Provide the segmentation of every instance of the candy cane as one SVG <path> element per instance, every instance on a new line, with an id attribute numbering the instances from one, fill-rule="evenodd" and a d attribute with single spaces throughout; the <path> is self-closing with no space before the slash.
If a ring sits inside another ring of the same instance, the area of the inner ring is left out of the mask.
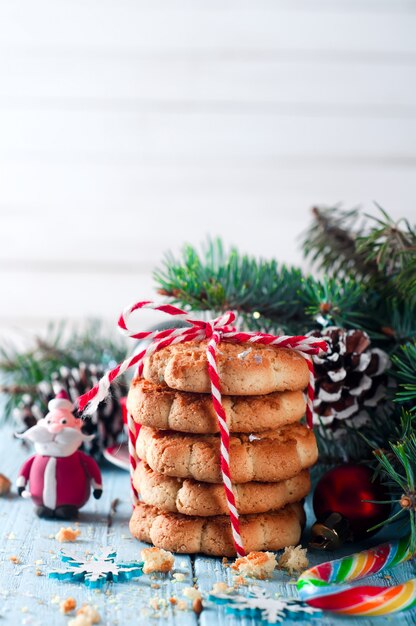
<path id="1" fill-rule="evenodd" d="M 416 579 L 411 579 L 405 583 L 390 587 L 371 586 L 367 585 L 342 587 L 342 583 L 348 583 L 382 571 L 407 560 L 413 556 L 409 549 L 409 536 L 400 540 L 385 544 L 330 562 L 323 563 L 312 568 L 303 573 L 298 579 L 297 586 L 300 598 L 313 607 L 333 612 L 357 616 L 378 616 L 409 609 L 416 606 Z"/>
<path id="2" fill-rule="evenodd" d="M 130 368 L 136 366 L 138 375 L 142 375 L 145 360 L 153 353 L 170 345 L 192 341 L 202 341 L 208 339 L 207 351 L 208 371 L 211 383 L 211 395 L 219 426 L 221 443 L 220 452 L 221 470 L 230 518 L 234 543 L 238 555 L 245 555 L 239 527 L 239 518 L 233 493 L 229 459 L 229 444 L 230 438 L 221 396 L 221 386 L 216 361 L 217 346 L 222 340 L 237 343 L 254 343 L 290 348 L 296 351 L 306 359 L 310 373 L 307 394 L 306 418 L 308 426 L 312 429 L 313 415 L 314 381 L 312 355 L 319 355 L 327 350 L 326 340 L 302 336 L 278 336 L 262 333 L 239 332 L 232 324 L 235 320 L 235 313 L 229 311 L 211 321 L 206 321 L 190 318 L 187 312 L 168 304 L 157 305 L 150 301 L 140 301 L 126 308 L 119 318 L 118 325 L 121 332 L 128 337 L 141 340 L 148 339 L 149 345 L 137 354 L 127 359 L 105 374 L 95 387 L 78 399 L 79 408 L 86 415 L 94 413 L 99 403 L 107 397 L 112 382 Z M 128 322 L 132 314 L 141 309 L 157 310 L 186 322 L 189 326 L 182 328 L 172 328 L 159 331 L 148 331 L 134 332 L 129 330 Z M 138 461 L 136 446 L 137 430 L 133 419 L 129 416 L 128 420 L 129 436 L 129 449 L 133 502 L 137 502 L 138 496 L 133 484 L 133 474 Z"/>

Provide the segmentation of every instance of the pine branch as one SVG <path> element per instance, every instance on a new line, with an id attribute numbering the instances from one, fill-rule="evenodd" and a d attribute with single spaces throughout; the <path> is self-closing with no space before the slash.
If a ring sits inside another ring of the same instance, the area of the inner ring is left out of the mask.
<path id="1" fill-rule="evenodd" d="M 416 300 L 416 229 L 405 219 L 394 221 L 383 208 L 377 205 L 382 217 L 365 216 L 371 221 L 371 229 L 364 236 L 360 236 L 357 241 L 357 251 L 365 256 L 367 263 L 376 263 L 380 277 L 386 287 L 386 276 L 389 280 L 387 285 L 392 293 L 399 292 L 404 299 L 411 300 Z"/>
<path id="2" fill-rule="evenodd" d="M 358 210 L 342 210 L 338 207 L 332 208 L 313 208 L 314 219 L 304 237 L 303 246 L 305 256 L 311 258 L 320 268 L 337 275 L 352 276 L 356 279 L 368 282 L 376 289 L 385 293 L 397 295 L 407 300 L 416 300 L 416 230 L 406 219 L 394 221 L 382 207 L 376 205 L 380 212 L 380 218 L 365 214 L 361 216 Z"/>
<path id="3" fill-rule="evenodd" d="M 416 336 L 416 302 L 394 298 L 386 298 L 380 297 L 376 313 L 376 319 L 381 332 L 380 339 L 389 339 L 392 343 L 392 351 L 396 351 L 403 344 L 413 340 Z"/>
<path id="4" fill-rule="evenodd" d="M 378 272 L 383 273 L 388 276 L 393 276 L 405 269 L 408 260 L 407 255 L 414 257 L 416 250 L 416 231 L 406 219 L 401 219 L 395 222 L 382 207 L 376 204 L 383 218 L 367 215 L 364 216 L 373 223 L 370 231 L 357 237 L 357 251 L 364 256 L 367 263 L 373 263 L 377 266 Z"/>
<path id="5" fill-rule="evenodd" d="M 364 234 L 364 223 L 362 219 L 359 225 L 360 215 L 358 209 L 346 210 L 336 207 L 316 207 L 312 208 L 313 222 L 303 236 L 303 248 L 305 256 L 310 258 L 316 264 L 318 269 L 322 269 L 333 274 L 366 276 L 377 273 L 377 265 L 373 261 L 369 262 L 366 253 L 358 250 L 358 238 Z"/>
<path id="6" fill-rule="evenodd" d="M 185 246 L 180 259 L 167 255 L 162 267 L 153 274 L 161 294 L 167 296 L 175 303 L 193 310 L 203 310 L 217 312 L 229 309 L 237 311 L 246 317 L 246 323 L 250 328 L 262 326 L 268 329 L 280 329 L 285 332 L 302 333 L 310 322 L 305 310 L 302 294 L 304 277 L 300 269 L 279 265 L 274 261 L 257 260 L 245 255 L 241 256 L 235 248 L 225 253 L 221 240 L 209 240 L 200 255 L 193 246 Z"/>
<path id="7" fill-rule="evenodd" d="M 416 435 L 414 426 L 415 416 L 407 412 L 403 412 L 401 419 L 401 436 L 397 443 L 390 442 L 389 450 L 375 449 L 373 453 L 377 463 L 377 473 L 383 481 L 389 491 L 393 506 L 392 516 L 381 525 L 388 524 L 395 519 L 402 517 L 408 522 L 410 531 L 410 548 L 412 552 L 416 552 L 416 483 L 415 479 L 416 469 Z"/>
<path id="8" fill-rule="evenodd" d="M 376 308 L 377 304 L 375 294 L 370 293 L 364 284 L 349 277 L 345 278 L 324 277 L 322 281 L 316 279 L 311 276 L 304 280 L 303 291 L 303 299 L 307 304 L 305 310 L 310 317 L 317 320 L 322 326 L 335 325 L 346 328 L 361 328 L 369 331 L 372 335 L 373 327 L 373 320 L 370 312 Z M 371 328 L 368 323 L 369 318 L 371 322 Z"/>
<path id="9" fill-rule="evenodd" d="M 416 341 L 402 345 L 397 354 L 392 356 L 392 360 L 394 367 L 394 373 L 395 377 L 399 382 L 399 390 L 396 394 L 395 402 L 408 405 L 410 411 L 416 412 Z"/>
<path id="10" fill-rule="evenodd" d="M 230 252 L 225 253 L 221 240 L 209 241 L 200 254 L 193 246 L 186 246 L 180 258 L 176 259 L 171 255 L 167 256 L 163 265 L 154 275 L 160 292 L 181 306 L 193 310 L 217 312 L 232 309 L 239 312 L 247 328 L 254 331 L 283 332 L 294 334 L 304 334 L 319 326 L 336 325 L 347 328 L 360 328 L 366 331 L 375 343 L 389 351 L 416 336 L 416 324 L 415 305 L 410 302 L 387 297 L 367 283 L 350 276 L 331 276 L 318 280 L 310 276 L 304 276 L 299 269 L 279 265 L 274 261 L 264 261 L 241 255 L 234 247 Z"/>

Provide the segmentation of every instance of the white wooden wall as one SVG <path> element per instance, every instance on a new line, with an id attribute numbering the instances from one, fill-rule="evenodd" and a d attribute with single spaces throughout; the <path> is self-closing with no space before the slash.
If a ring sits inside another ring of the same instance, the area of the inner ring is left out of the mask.
<path id="1" fill-rule="evenodd" d="M 63 0 L 0 0 L 0 330 L 43 328 L 48 319 L 62 317 L 82 319 L 91 314 L 113 319 L 128 302 L 151 293 L 151 272 L 167 249 L 178 250 L 184 241 L 197 243 L 216 233 L 245 251 L 295 263 L 302 262 L 296 239 L 307 223 L 309 207 L 316 203 L 362 204 L 369 211 L 374 198 L 395 216 L 416 217 L 416 1 L 410 0 Z"/>

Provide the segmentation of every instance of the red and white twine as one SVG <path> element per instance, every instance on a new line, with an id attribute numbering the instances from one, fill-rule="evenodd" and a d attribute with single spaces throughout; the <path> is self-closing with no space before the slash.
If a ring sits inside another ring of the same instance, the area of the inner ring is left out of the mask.
<path id="1" fill-rule="evenodd" d="M 236 316 L 231 310 L 208 322 L 190 318 L 186 312 L 170 304 L 158 305 L 150 301 L 137 302 L 123 311 L 118 321 L 119 331 L 131 338 L 141 340 L 145 339 L 149 342 L 146 348 L 135 355 L 127 359 L 104 375 L 96 386 L 78 399 L 79 408 L 86 415 L 94 413 L 99 403 L 107 397 L 112 382 L 129 368 L 136 366 L 138 375 L 142 375 L 145 359 L 158 350 L 173 344 L 208 339 L 207 351 L 208 372 L 211 383 L 211 395 L 219 426 L 221 443 L 220 448 L 221 470 L 230 518 L 234 543 L 238 555 L 242 557 L 245 553 L 239 527 L 239 515 L 236 507 L 232 484 L 229 455 L 230 435 L 221 396 L 221 383 L 218 372 L 216 357 L 218 345 L 222 340 L 237 343 L 255 343 L 290 348 L 296 351 L 306 359 L 309 370 L 309 382 L 307 392 L 306 418 L 308 427 L 312 428 L 313 419 L 314 375 L 312 355 L 319 355 L 327 350 L 326 340 L 303 336 L 278 336 L 262 333 L 240 332 L 232 325 Z M 186 322 L 190 326 L 183 328 L 172 328 L 159 331 L 131 332 L 128 327 L 129 318 L 136 311 L 143 309 L 157 310 Z M 137 426 L 129 414 L 128 421 L 131 480 L 139 459 L 136 450 Z M 132 483 L 134 504 L 138 501 L 138 495 Z"/>

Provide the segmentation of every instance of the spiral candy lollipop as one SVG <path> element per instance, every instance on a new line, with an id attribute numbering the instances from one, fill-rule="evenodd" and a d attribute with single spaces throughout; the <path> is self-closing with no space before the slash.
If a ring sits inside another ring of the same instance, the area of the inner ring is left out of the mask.
<path id="1" fill-rule="evenodd" d="M 385 587 L 364 585 L 360 586 L 341 586 L 341 584 L 355 581 L 376 573 L 405 561 L 412 557 L 409 548 L 409 538 L 405 537 L 399 541 L 383 544 L 374 548 L 336 560 L 318 565 L 304 572 L 298 579 L 297 586 L 300 598 L 311 606 L 324 610 L 357 616 L 379 616 L 416 607 L 416 579 L 412 579 L 402 584 L 391 587 Z"/>

